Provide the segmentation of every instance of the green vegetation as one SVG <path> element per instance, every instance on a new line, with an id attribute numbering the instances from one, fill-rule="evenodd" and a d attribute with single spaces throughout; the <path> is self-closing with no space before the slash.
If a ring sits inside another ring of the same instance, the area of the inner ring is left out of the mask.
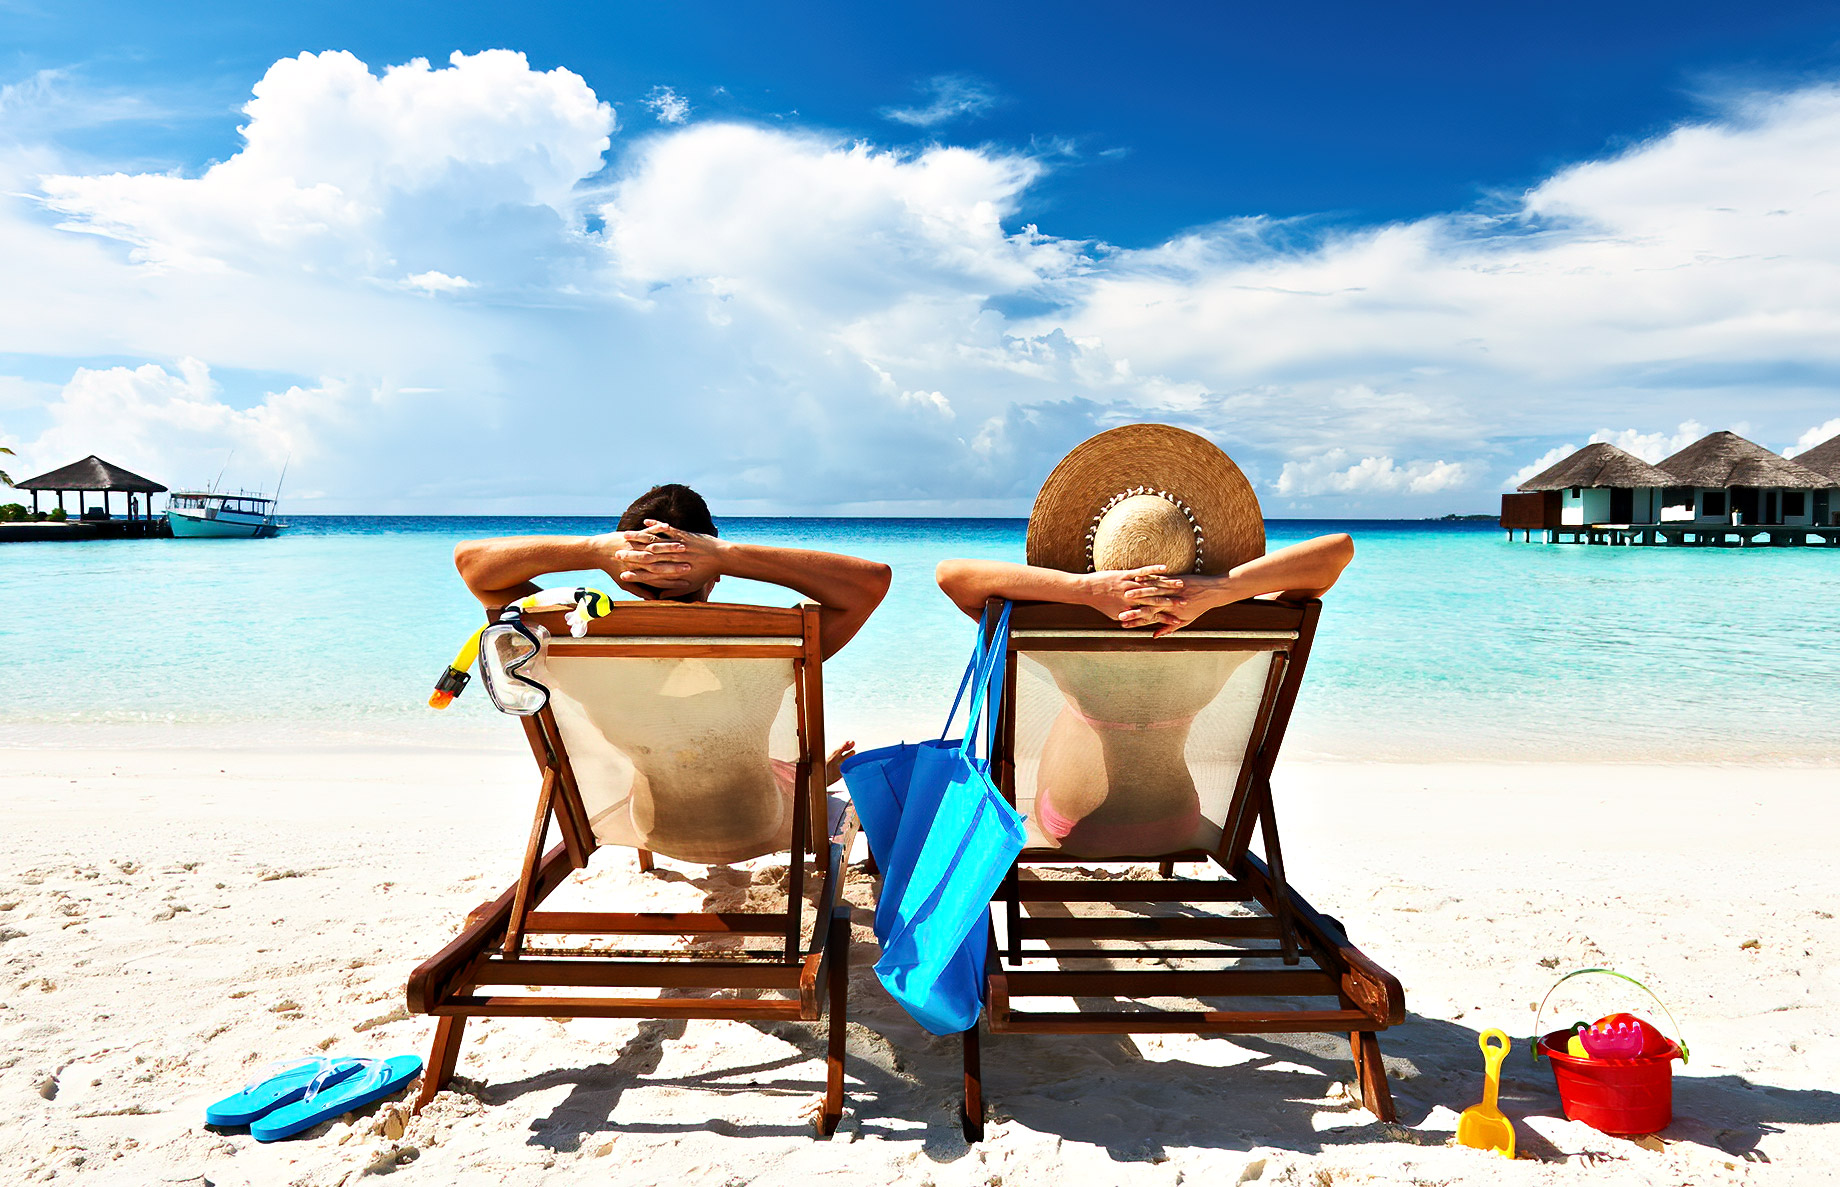
<path id="1" fill-rule="evenodd" d="M 51 510 L 48 515 L 48 519 L 53 522 L 64 522 L 67 518 L 67 514 L 64 508 L 60 507 Z"/>
<path id="2" fill-rule="evenodd" d="M 17 503 L 0 504 L 0 522 L 22 522 L 30 519 L 30 514 L 24 505 Z"/>

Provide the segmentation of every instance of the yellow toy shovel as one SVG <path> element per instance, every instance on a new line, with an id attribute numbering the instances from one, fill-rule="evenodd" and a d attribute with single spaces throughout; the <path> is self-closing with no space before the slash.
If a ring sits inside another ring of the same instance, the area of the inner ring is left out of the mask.
<path id="1" fill-rule="evenodd" d="M 1485 1088 L 1483 1101 L 1465 1110 L 1460 1117 L 1456 1135 L 1458 1143 L 1471 1148 L 1496 1150 L 1511 1159 L 1515 1156 L 1515 1133 L 1512 1123 L 1497 1107 L 1500 1068 L 1509 1048 L 1509 1038 L 1500 1030 L 1492 1029 L 1479 1035 L 1479 1045 L 1485 1057 Z"/>

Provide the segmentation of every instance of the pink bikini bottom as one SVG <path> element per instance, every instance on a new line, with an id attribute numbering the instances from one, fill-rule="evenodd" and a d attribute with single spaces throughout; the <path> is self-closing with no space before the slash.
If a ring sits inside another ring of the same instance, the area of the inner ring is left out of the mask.
<path id="1" fill-rule="evenodd" d="M 1103 839 L 1108 847 L 1149 854 L 1181 846 L 1195 834 L 1201 819 L 1198 801 L 1175 814 L 1160 819 L 1129 824 L 1107 825 L 1095 823 L 1087 828 L 1087 841 Z M 1064 816 L 1053 807 L 1050 789 L 1041 788 L 1035 803 L 1035 817 L 1044 832 L 1057 840 L 1064 840 L 1082 824 L 1082 820 Z M 1105 721 L 1088 716 L 1068 703 L 1067 710 L 1096 731 L 1146 732 L 1187 726 L 1194 716 L 1145 723 Z"/>
<path id="2" fill-rule="evenodd" d="M 1086 826 L 1082 840 L 1088 842 L 1102 839 L 1109 848 L 1144 854 L 1164 852 L 1184 846 L 1195 835 L 1201 820 L 1198 802 L 1177 813 L 1157 820 L 1113 825 L 1094 823 Z M 1066 838 L 1085 823 L 1083 819 L 1068 818 L 1055 810 L 1048 793 L 1045 789 L 1039 793 L 1035 803 L 1035 818 L 1044 832 L 1058 841 Z"/>

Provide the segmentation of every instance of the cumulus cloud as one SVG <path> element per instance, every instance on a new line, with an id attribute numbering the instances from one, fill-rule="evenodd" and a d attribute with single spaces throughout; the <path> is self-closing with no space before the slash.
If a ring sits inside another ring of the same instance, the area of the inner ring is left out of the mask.
<path id="1" fill-rule="evenodd" d="M 1034 151 L 947 145 L 902 152 L 805 130 L 702 121 L 616 142 L 613 111 L 568 70 L 536 71 L 517 53 L 498 51 L 374 71 L 347 53 L 310 54 L 277 62 L 256 86 L 239 150 L 196 174 L 98 173 L 40 164 L 56 145 L 1 157 L 0 353 L 37 359 L 30 380 L 0 376 L 0 436 L 47 469 L 104 447 L 191 468 L 234 448 L 264 460 L 291 451 L 302 497 L 320 491 L 322 510 L 606 510 L 629 486 L 673 478 L 699 484 L 726 510 L 1021 511 L 1060 453 L 1091 432 L 1135 419 L 1164 419 L 1212 436 L 1235 456 L 1277 515 L 1301 505 L 1387 513 L 1480 509 L 1529 457 L 1605 424 L 1682 426 L 1676 431 L 1598 429 L 1596 437 L 1657 458 L 1740 409 L 1760 438 L 1785 441 L 1831 417 L 1840 363 L 1840 92 L 1822 86 L 1756 99 L 1608 158 L 1561 171 L 1506 208 L 1354 229 L 1240 218 L 1133 251 L 1060 237 L 1029 222 L 1030 195 L 1054 161 Z M 644 434 L 643 466 L 620 444 Z M 135 366 L 78 369 L 100 355 Z"/>
<path id="2" fill-rule="evenodd" d="M 1631 428 L 1619 431 L 1601 430 L 1591 435 L 1590 443 L 1606 442 L 1616 446 L 1652 464 L 1659 462 L 1705 436 L 1709 431 L 1707 426 L 1695 420 L 1689 420 L 1680 424 L 1677 430 L 1672 433 L 1665 432 L 1645 433 Z"/>
<path id="3" fill-rule="evenodd" d="M 659 123 L 670 125 L 685 124 L 691 109 L 689 103 L 668 86 L 660 86 L 653 89 L 643 102 L 654 114 Z"/>
<path id="4" fill-rule="evenodd" d="M 1786 456 L 1793 457 L 1840 435 L 1840 417 L 1836 417 L 1823 423 L 1810 428 L 1801 434 L 1794 446 L 1784 450 Z"/>
<path id="5" fill-rule="evenodd" d="M 1609 443 L 1652 464 L 1657 463 L 1705 436 L 1710 430 L 1698 421 L 1689 420 L 1680 424 L 1675 431 L 1644 432 L 1637 429 L 1611 430 L 1602 428 L 1590 435 L 1587 444 Z M 1567 442 L 1555 447 L 1510 475 L 1503 485 L 1503 489 L 1511 490 L 1575 452 L 1580 447 Z"/>
<path id="6" fill-rule="evenodd" d="M 884 118 L 919 128 L 932 128 L 955 120 L 982 115 L 995 105 L 998 96 L 993 89 L 973 79 L 957 75 L 942 75 L 929 80 L 921 90 L 931 98 L 924 105 L 884 109 L 881 113 Z"/>
<path id="7" fill-rule="evenodd" d="M 463 291 L 474 287 L 472 282 L 463 277 L 451 276 L 439 271 L 431 270 L 424 273 L 405 277 L 403 283 L 408 286 L 431 293 L 454 292 Z"/>
<path id="8" fill-rule="evenodd" d="M 1351 495 L 1395 494 L 1432 494 L 1464 486 L 1470 476 L 1465 465 L 1441 460 L 1398 463 L 1391 457 L 1364 457 L 1350 465 L 1348 450 L 1335 449 L 1313 458 L 1285 463 L 1275 485 L 1279 495 L 1305 497 L 1326 494 Z"/>
<path id="9" fill-rule="evenodd" d="M 284 265 L 356 277 L 373 276 L 400 265 L 409 271 L 434 255 L 477 257 L 467 243 L 511 228 L 495 225 L 498 212 L 546 208 L 564 222 L 573 216 L 575 184 L 599 168 L 616 121 L 580 77 L 564 69 L 534 73 L 521 53 L 493 50 L 470 56 L 456 52 L 439 71 L 420 58 L 377 75 L 349 52 L 306 53 L 275 63 L 253 89 L 241 150 L 194 179 L 172 174 L 51 175 L 40 182 L 46 207 L 66 217 L 61 226 L 133 245 L 135 260 L 189 270 L 240 269 Z"/>

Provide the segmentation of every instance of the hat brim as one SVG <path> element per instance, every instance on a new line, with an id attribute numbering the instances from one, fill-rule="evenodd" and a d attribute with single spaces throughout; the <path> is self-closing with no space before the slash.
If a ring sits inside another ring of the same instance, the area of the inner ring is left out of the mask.
<path id="1" fill-rule="evenodd" d="M 1160 424 L 1137 424 L 1118 427 L 1096 435 L 1070 451 L 1044 482 L 1030 515 L 1026 541 L 1028 564 L 1071 572 L 1090 571 L 1088 547 L 1092 530 L 1105 507 L 1119 494 L 1139 487 L 1173 496 L 1187 506 L 1202 534 L 1202 553 L 1196 573 L 1220 575 L 1266 552 L 1262 513 L 1253 488 L 1235 463 L 1212 442 L 1187 430 Z"/>

